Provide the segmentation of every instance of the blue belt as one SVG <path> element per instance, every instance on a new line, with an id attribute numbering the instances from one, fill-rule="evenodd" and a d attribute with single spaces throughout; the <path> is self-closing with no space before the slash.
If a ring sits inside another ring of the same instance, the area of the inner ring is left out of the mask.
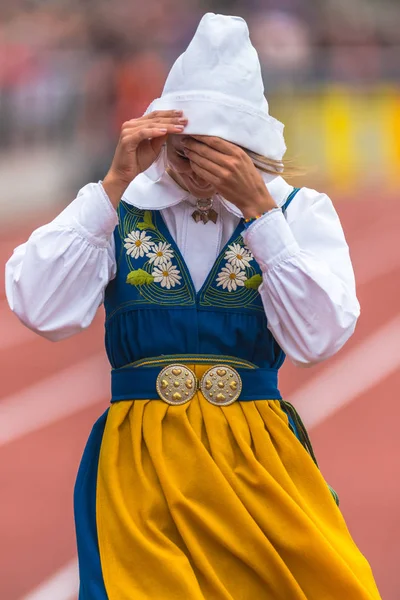
<path id="1" fill-rule="evenodd" d="M 158 387 L 160 376 L 168 368 L 173 369 L 174 365 L 181 366 L 186 363 L 188 365 L 205 364 L 210 365 L 210 372 L 222 372 L 224 364 L 230 366 L 239 377 L 241 385 L 241 391 L 238 400 L 243 401 L 263 400 L 267 399 L 282 400 L 281 394 L 278 389 L 278 370 L 274 369 L 257 367 L 251 363 L 230 357 L 208 356 L 204 357 L 182 356 L 173 356 L 156 358 L 143 361 L 139 361 L 128 366 L 112 370 L 111 376 L 112 392 L 111 402 L 130 400 L 150 400 L 163 398 Z M 193 374 L 190 367 L 187 367 L 189 372 Z"/>

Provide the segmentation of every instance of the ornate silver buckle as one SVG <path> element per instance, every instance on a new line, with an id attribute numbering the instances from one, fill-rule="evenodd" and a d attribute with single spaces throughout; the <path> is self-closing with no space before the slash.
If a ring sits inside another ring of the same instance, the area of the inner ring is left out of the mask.
<path id="1" fill-rule="evenodd" d="M 233 368 L 226 365 L 216 365 L 205 372 L 200 381 L 200 389 L 206 399 L 212 404 L 218 406 L 226 406 L 235 402 L 240 396 L 242 389 L 242 381 L 238 372 Z"/>
<path id="2" fill-rule="evenodd" d="M 160 398 L 165 402 L 171 405 L 180 405 L 185 403 L 192 399 L 197 390 L 197 379 L 195 373 L 185 365 L 179 364 L 174 364 L 166 367 L 160 372 L 157 378 L 156 385 L 157 392 Z"/>

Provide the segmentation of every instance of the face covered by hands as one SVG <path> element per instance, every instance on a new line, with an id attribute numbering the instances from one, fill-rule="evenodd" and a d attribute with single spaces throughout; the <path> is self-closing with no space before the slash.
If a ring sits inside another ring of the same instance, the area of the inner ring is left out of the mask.
<path id="1" fill-rule="evenodd" d="M 185 155 L 190 162 L 190 167 L 196 175 L 214 187 L 217 192 L 240 209 L 245 218 L 251 218 L 277 207 L 270 194 L 260 173 L 255 166 L 251 159 L 243 149 L 218 137 L 194 135 L 189 137 L 182 137 L 182 148 Z"/>

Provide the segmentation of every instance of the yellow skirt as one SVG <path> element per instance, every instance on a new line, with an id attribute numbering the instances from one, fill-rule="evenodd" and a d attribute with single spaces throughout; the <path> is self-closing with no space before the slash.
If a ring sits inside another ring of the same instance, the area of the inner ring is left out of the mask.
<path id="1" fill-rule="evenodd" d="M 288 426 L 288 419 L 279 402 L 274 400 L 238 402 L 226 407 L 212 406 L 199 391 L 189 403 L 172 407 L 159 400 L 125 401 L 113 404 L 109 410 L 102 438 L 97 472 L 96 505 L 97 534 L 102 574 L 107 595 L 110 600 L 377 600 L 380 596 L 367 561 L 357 548 L 327 485 L 315 463 Z M 204 365 L 190 365 L 199 377 L 208 367 Z"/>

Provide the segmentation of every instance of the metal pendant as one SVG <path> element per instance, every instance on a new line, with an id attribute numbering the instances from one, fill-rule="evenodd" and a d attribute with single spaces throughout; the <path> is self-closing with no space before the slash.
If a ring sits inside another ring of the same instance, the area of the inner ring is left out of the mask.
<path id="1" fill-rule="evenodd" d="M 206 224 L 209 220 L 216 224 L 218 216 L 218 215 L 215 210 L 211 209 L 212 210 L 205 212 L 207 213 L 203 212 L 197 210 L 192 213 L 192 216 L 196 223 L 200 222 L 200 221 Z"/>
<path id="2" fill-rule="evenodd" d="M 218 214 L 212 207 L 213 205 L 213 201 L 212 197 L 207 199 L 197 199 L 196 204 L 196 210 L 191 214 L 196 223 L 201 222 L 205 224 L 209 221 L 215 223 L 217 222 Z"/>

